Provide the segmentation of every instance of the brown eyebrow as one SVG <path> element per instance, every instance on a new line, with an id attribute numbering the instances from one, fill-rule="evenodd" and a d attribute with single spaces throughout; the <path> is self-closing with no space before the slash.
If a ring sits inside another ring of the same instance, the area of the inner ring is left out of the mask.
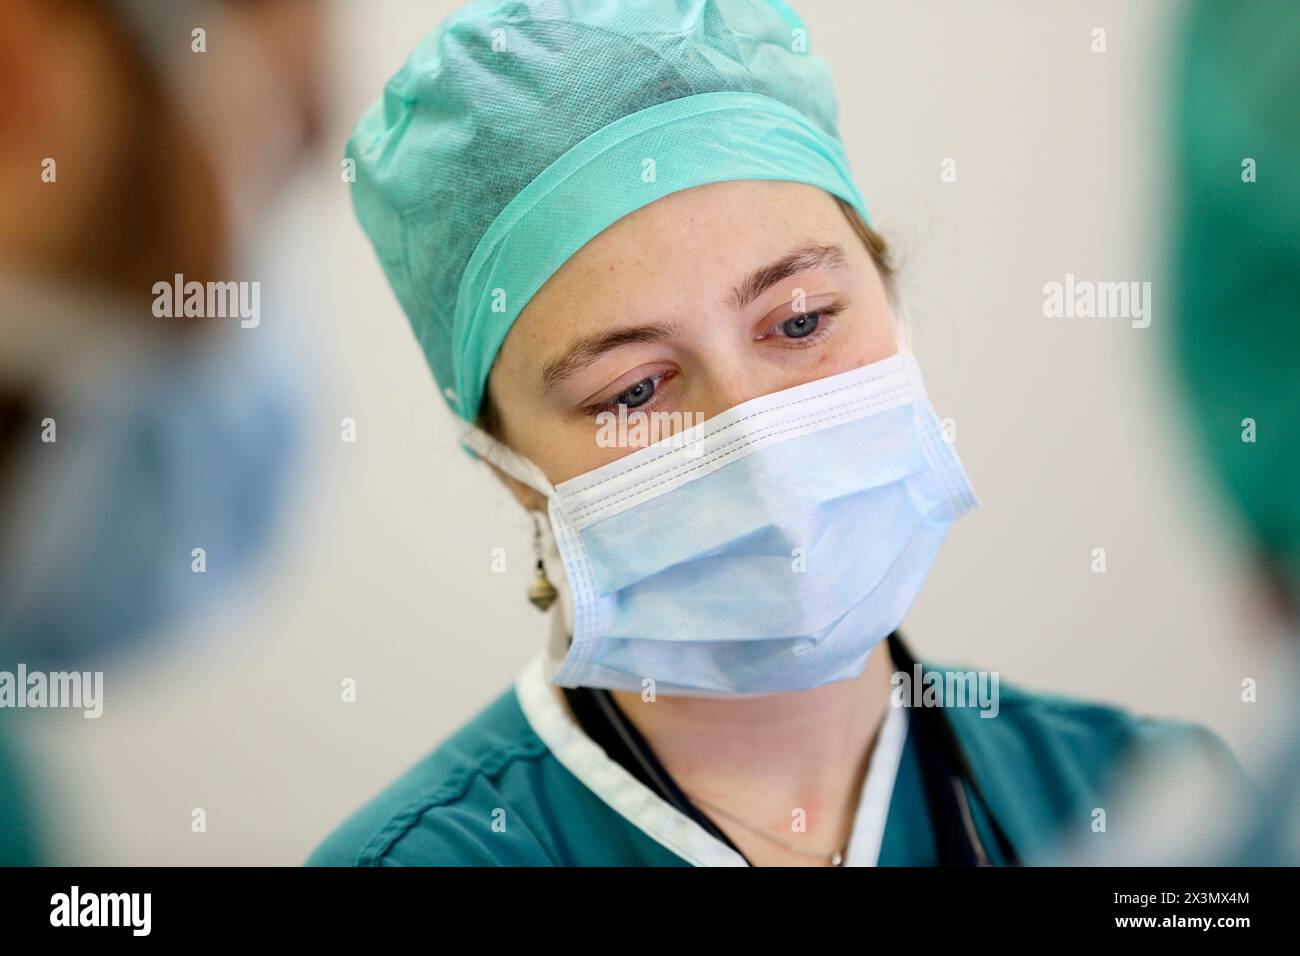
<path id="1" fill-rule="evenodd" d="M 570 345 L 563 354 L 547 363 L 542 372 L 542 382 L 545 389 L 550 390 L 583 366 L 590 363 L 604 353 L 628 344 L 657 342 L 672 339 L 677 333 L 676 327 L 668 323 L 632 327 L 594 334 L 579 339 Z"/>
<path id="2" fill-rule="evenodd" d="M 846 257 L 842 248 L 835 244 L 808 244 L 797 248 L 778 259 L 755 270 L 734 288 L 730 302 L 739 310 L 755 299 L 773 285 L 800 272 L 820 268 L 837 268 L 845 265 Z"/>
<path id="3" fill-rule="evenodd" d="M 545 365 L 541 377 L 544 389 L 549 391 L 565 379 L 606 352 L 630 344 L 659 342 L 669 340 L 677 335 L 677 327 L 669 322 L 601 332 L 580 338 L 568 346 L 563 353 Z M 739 310 L 751 302 L 773 285 L 800 272 L 818 268 L 834 268 L 843 266 L 847 261 L 843 249 L 835 244 L 817 244 L 809 243 L 792 250 L 780 258 L 756 269 L 734 287 L 729 303 Z"/>

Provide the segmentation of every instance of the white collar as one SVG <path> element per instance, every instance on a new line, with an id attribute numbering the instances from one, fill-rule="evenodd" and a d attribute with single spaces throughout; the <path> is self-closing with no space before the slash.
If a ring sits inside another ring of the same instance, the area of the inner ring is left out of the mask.
<path id="1" fill-rule="evenodd" d="M 642 832 L 694 866 L 746 866 L 744 858 L 655 793 L 609 756 L 582 730 L 563 701 L 562 690 L 547 680 L 544 652 L 535 657 L 515 681 L 515 692 L 527 722 L 559 762 L 593 793 Z M 907 729 L 906 708 L 890 706 L 879 732 L 859 798 L 845 864 L 849 866 L 876 866 Z"/>

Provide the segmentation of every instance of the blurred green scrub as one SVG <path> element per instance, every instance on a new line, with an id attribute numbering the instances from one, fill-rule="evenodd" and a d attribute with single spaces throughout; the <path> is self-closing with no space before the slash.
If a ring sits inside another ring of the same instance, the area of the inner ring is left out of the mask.
<path id="1" fill-rule="evenodd" d="M 28 778 L 13 747 L 5 717 L 0 714 L 0 866 L 31 866 L 45 863 L 40 851 L 42 841 L 35 830 L 40 822 L 34 811 L 32 794 L 28 789 Z"/>
<path id="2" fill-rule="evenodd" d="M 1187 9 L 1174 72 L 1175 221 L 1171 264 L 1175 298 L 1170 352 L 1204 472 L 1230 506 L 1232 516 L 1256 558 L 1261 590 L 1272 596 L 1281 629 L 1279 666 L 1259 679 L 1259 694 L 1286 701 L 1288 713 L 1276 727 L 1259 728 L 1258 739 L 1268 750 L 1259 802 L 1237 807 L 1241 815 L 1224 828 L 1216 862 L 1255 865 L 1300 865 L 1300 4 L 1284 0 L 1231 4 L 1196 0 Z"/>

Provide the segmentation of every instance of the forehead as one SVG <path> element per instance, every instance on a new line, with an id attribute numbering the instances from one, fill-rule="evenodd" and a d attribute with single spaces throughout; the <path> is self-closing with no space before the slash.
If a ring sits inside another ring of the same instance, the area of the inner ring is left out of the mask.
<path id="1" fill-rule="evenodd" d="M 787 252 L 797 242 L 838 243 L 847 250 L 860 245 L 834 198 L 817 187 L 781 181 L 735 181 L 707 185 L 674 193 L 627 215 L 587 243 L 554 274 L 521 312 L 503 347 L 503 354 L 514 340 L 552 341 L 611 322 L 635 318 L 641 310 L 661 316 L 666 305 L 721 301 L 744 272 Z"/>

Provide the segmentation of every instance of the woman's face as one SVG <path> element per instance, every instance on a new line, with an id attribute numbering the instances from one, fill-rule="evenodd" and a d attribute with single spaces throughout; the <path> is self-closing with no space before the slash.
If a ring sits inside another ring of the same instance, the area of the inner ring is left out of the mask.
<path id="1" fill-rule="evenodd" d="M 895 328 L 883 281 L 859 235 L 831 196 L 816 187 L 777 181 L 742 181 L 713 184 L 675 193 L 630 214 L 589 242 L 554 274 L 521 313 L 504 342 L 488 381 L 506 444 L 538 465 L 555 485 L 629 453 L 635 447 L 606 447 L 598 414 L 626 408 L 630 423 L 635 413 L 690 413 L 690 425 L 750 399 L 875 362 L 897 352 Z M 512 488 L 527 507 L 545 507 L 541 497 L 510 480 Z"/>

